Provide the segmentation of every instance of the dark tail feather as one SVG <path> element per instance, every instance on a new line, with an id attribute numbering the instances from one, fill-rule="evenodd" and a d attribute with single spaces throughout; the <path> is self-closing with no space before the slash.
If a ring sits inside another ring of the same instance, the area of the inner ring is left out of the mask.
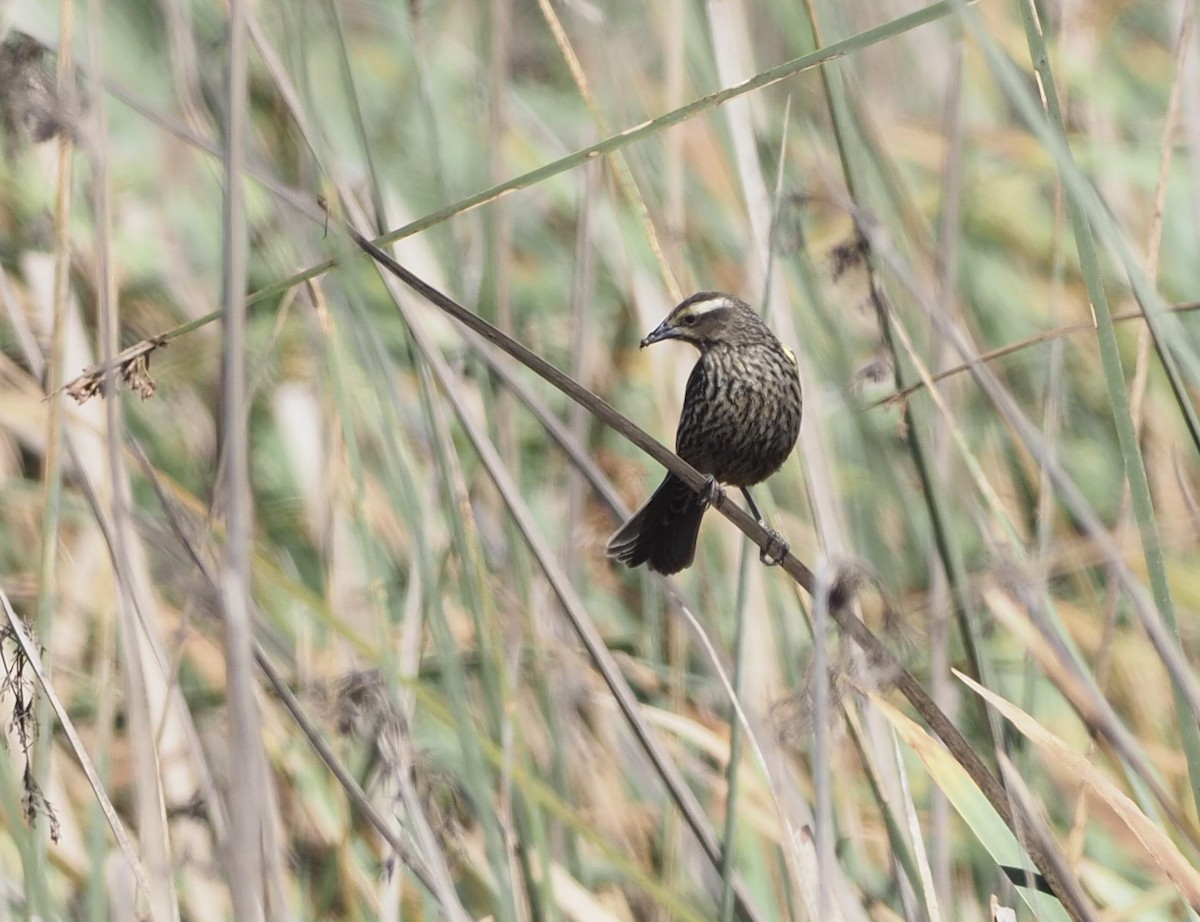
<path id="1" fill-rule="evenodd" d="M 683 482 L 669 473 L 661 485 L 639 511 L 611 537 L 605 553 L 633 567 L 646 563 L 651 570 L 665 574 L 673 574 L 689 566 L 694 558 L 699 528 L 706 507 L 702 499 Z"/>

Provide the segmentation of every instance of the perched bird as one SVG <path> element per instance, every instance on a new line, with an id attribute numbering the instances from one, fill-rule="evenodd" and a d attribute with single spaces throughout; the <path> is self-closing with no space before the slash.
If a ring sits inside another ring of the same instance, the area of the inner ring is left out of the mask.
<path id="1" fill-rule="evenodd" d="M 641 343 L 641 348 L 668 339 L 682 339 L 695 345 L 701 354 L 688 380 L 676 438 L 676 452 L 701 473 L 711 475 L 708 494 L 694 492 L 686 483 L 670 473 L 644 506 L 608 540 L 607 554 L 633 567 L 646 563 L 651 570 L 666 574 L 676 573 L 692 564 L 702 515 L 710 501 L 720 494 L 718 482 L 740 487 L 756 519 L 763 521 L 746 488 L 764 480 L 780 468 L 797 441 L 802 414 L 802 394 L 795 355 L 775 337 L 752 308 L 734 296 L 717 292 L 700 292 L 683 301 Z M 774 546 L 783 548 L 772 561 L 764 554 L 764 562 L 777 562 L 788 549 L 780 538 Z"/>

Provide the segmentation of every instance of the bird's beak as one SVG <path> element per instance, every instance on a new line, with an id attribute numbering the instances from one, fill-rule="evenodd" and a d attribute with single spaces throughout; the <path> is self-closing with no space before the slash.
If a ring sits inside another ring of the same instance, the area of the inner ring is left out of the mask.
<path id="1" fill-rule="evenodd" d="M 640 347 L 644 348 L 655 343 L 668 339 L 680 337 L 680 333 L 678 329 L 670 324 L 668 320 L 664 320 L 659 326 L 645 337 L 640 343 Z"/>

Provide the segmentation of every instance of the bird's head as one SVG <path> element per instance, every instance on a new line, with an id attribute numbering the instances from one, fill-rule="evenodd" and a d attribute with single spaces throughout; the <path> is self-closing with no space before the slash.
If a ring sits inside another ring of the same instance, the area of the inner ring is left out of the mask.
<path id="1" fill-rule="evenodd" d="M 746 303 L 731 295 L 718 292 L 702 292 L 691 296 L 674 308 L 661 324 L 641 341 L 642 348 L 667 339 L 680 339 L 692 343 L 702 350 L 720 343 L 736 344 L 761 338 L 764 328 L 759 317 Z"/>

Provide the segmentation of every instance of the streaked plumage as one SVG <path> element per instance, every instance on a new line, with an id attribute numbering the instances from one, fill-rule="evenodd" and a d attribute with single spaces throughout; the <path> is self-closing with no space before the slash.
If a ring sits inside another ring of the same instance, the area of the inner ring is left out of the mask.
<path id="1" fill-rule="evenodd" d="M 731 295 L 704 291 L 685 300 L 641 343 L 642 347 L 667 339 L 682 339 L 694 344 L 701 354 L 688 380 L 676 440 L 676 452 L 696 469 L 722 483 L 745 488 L 762 481 L 778 470 L 794 447 L 800 429 L 802 397 L 795 356 L 770 331 L 751 307 Z M 608 541 L 607 554 L 633 567 L 646 563 L 650 569 L 669 575 L 691 565 L 706 501 L 670 473 L 645 505 Z"/>

